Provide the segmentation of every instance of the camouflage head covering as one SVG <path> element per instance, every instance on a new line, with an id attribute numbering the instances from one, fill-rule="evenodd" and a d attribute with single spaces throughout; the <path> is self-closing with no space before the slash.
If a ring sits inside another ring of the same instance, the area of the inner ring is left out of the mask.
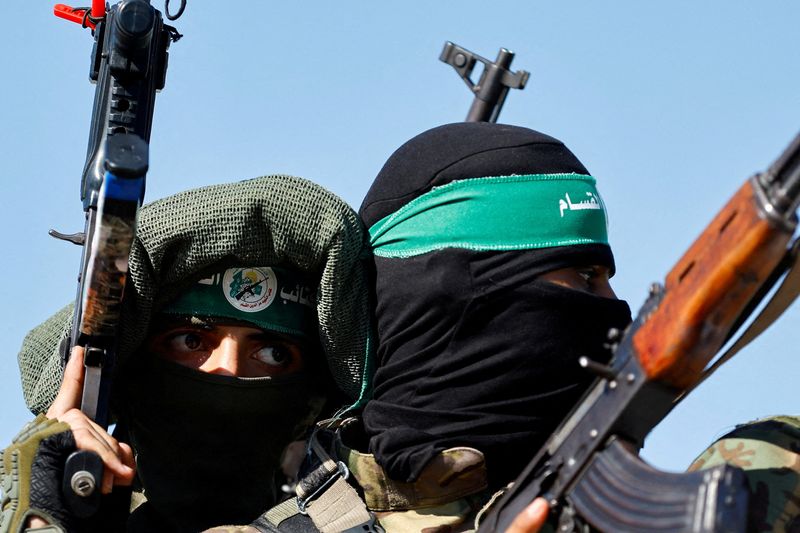
<path id="1" fill-rule="evenodd" d="M 365 233 L 356 213 L 338 197 L 312 182 L 296 177 L 273 175 L 231 184 L 211 186 L 188 191 L 148 204 L 141 209 L 137 230 L 130 257 L 130 280 L 127 284 L 120 335 L 120 364 L 138 349 L 145 337 L 153 314 L 211 268 L 262 265 L 278 265 L 320 278 L 316 307 L 319 323 L 319 339 L 328 359 L 328 365 L 338 387 L 353 400 L 363 397 L 366 380 L 370 324 L 366 275 L 364 260 L 368 256 Z M 58 392 L 62 371 L 57 347 L 69 330 L 71 311 L 69 305 L 29 333 L 23 343 L 19 358 L 23 390 L 28 407 L 35 413 L 44 412 Z"/>
<path id="2" fill-rule="evenodd" d="M 800 531 L 800 417 L 788 416 L 775 416 L 741 425 L 715 442 L 692 463 L 688 471 L 702 470 L 726 463 L 742 468 L 745 472 L 751 492 L 747 531 Z"/>

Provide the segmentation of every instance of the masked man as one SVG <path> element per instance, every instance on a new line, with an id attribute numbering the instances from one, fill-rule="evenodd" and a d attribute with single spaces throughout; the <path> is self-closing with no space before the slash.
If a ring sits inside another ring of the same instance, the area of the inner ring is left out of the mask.
<path id="1" fill-rule="evenodd" d="M 472 526 L 474 514 L 492 494 L 513 480 L 594 380 L 577 362 L 582 355 L 604 364 L 611 356 L 603 346 L 610 328 L 624 328 L 631 319 L 629 306 L 616 298 L 607 281 L 615 269 L 608 238 L 604 204 L 588 171 L 560 141 L 529 129 L 485 123 L 463 123 L 439 127 L 413 138 L 390 157 L 366 196 L 359 213 L 369 229 L 375 256 L 379 366 L 375 376 L 373 400 L 364 408 L 363 421 L 375 472 L 403 485 L 429 486 L 442 477 L 433 469 L 454 453 L 463 454 L 467 463 L 450 468 L 451 475 L 473 480 L 460 494 L 442 494 L 427 517 L 455 527 Z M 422 513 L 412 500 L 383 506 L 384 522 L 398 532 L 406 519 L 414 520 Z"/>
<path id="2" fill-rule="evenodd" d="M 61 371 L 57 347 L 69 329 L 70 309 L 64 310 L 28 335 L 20 359 L 26 401 L 34 413 L 46 412 L 26 427 L 2 456 L 3 495 L 0 531 L 22 531 L 26 525 L 49 531 L 197 531 L 224 524 L 247 524 L 279 500 L 278 488 L 286 477 L 280 468 L 288 445 L 301 437 L 327 402 L 330 409 L 360 399 L 369 327 L 366 278 L 364 274 L 365 238 L 357 215 L 336 196 L 305 180 L 284 176 L 272 176 L 239 183 L 203 188 L 154 202 L 142 209 L 130 261 L 130 280 L 125 300 L 111 410 L 118 426 L 113 438 L 78 411 L 81 383 L 81 349 L 74 352 L 59 390 Z M 135 484 L 134 511 L 120 520 L 106 511 L 89 521 L 77 518 L 65 507 L 59 492 L 64 457 L 76 447 L 100 453 L 107 469 L 102 491 L 124 496 L 125 511 L 131 504 L 122 486 Z"/>
<path id="3" fill-rule="evenodd" d="M 595 378 L 578 365 L 580 355 L 605 364 L 611 355 L 603 346 L 610 328 L 623 329 L 631 321 L 629 306 L 616 298 L 607 281 L 614 272 L 604 205 L 587 170 L 560 141 L 529 129 L 486 123 L 461 123 L 435 128 L 410 140 L 389 158 L 364 200 L 359 213 L 369 229 L 375 257 L 378 345 L 373 397 L 363 410 L 363 441 L 352 440 L 371 454 L 358 453 L 347 446 L 347 429 L 342 430 L 339 449 L 363 489 L 367 503 L 388 531 L 426 531 L 440 526 L 454 532 L 476 526 L 489 495 L 513 481 Z M 778 417 L 741 426 L 706 451 L 691 469 L 707 468 L 725 461 L 744 468 L 751 490 L 748 531 L 793 531 L 800 523 L 800 431 L 797 417 Z M 540 501 L 517 518 L 513 531 L 536 531 L 547 506 Z"/>

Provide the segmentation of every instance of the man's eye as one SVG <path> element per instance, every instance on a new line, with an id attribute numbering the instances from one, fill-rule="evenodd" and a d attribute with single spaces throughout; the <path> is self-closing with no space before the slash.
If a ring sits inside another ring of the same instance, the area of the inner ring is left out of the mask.
<path id="1" fill-rule="evenodd" d="M 290 364 L 292 359 L 291 351 L 285 347 L 278 345 L 263 347 L 255 353 L 254 357 L 261 362 L 271 366 L 286 366 Z"/>
<path id="2" fill-rule="evenodd" d="M 578 270 L 578 273 L 584 281 L 588 283 L 593 281 L 598 277 L 598 273 L 596 269 L 592 268 L 582 269 Z"/>
<path id="3" fill-rule="evenodd" d="M 170 349 L 179 352 L 187 352 L 198 351 L 202 349 L 203 345 L 201 336 L 195 333 L 187 332 L 189 333 L 180 333 L 172 336 L 169 340 L 169 345 Z"/>

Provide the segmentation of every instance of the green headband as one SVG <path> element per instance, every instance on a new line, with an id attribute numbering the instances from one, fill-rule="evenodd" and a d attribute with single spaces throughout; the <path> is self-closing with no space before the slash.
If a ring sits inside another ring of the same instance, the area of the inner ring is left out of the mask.
<path id="1" fill-rule="evenodd" d="M 290 270 L 274 267 L 239 267 L 227 269 L 200 280 L 189 288 L 178 298 L 164 307 L 161 312 L 166 314 L 198 317 L 231 319 L 250 323 L 265 330 L 312 339 L 317 336 L 316 305 L 316 288 L 311 285 L 299 274 Z"/>
<path id="2" fill-rule="evenodd" d="M 608 244 L 605 206 L 595 186 L 595 178 L 579 174 L 537 174 L 475 178 L 456 181 L 437 187 L 413 200 L 394 213 L 375 223 L 369 230 L 374 254 L 381 257 L 400 258 L 410 257 L 445 248 L 459 248 L 480 251 L 498 251 L 521 250 L 594 243 Z"/>

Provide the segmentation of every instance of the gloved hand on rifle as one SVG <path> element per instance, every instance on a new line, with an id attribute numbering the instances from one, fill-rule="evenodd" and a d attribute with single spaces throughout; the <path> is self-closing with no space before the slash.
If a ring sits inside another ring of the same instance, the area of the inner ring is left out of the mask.
<path id="1" fill-rule="evenodd" d="M 104 495 L 110 494 L 114 486 L 124 487 L 116 490 L 114 499 L 122 510 L 121 518 L 126 517 L 135 467 L 132 450 L 127 444 L 119 442 L 87 417 L 79 409 L 83 385 L 83 348 L 76 348 L 66 368 L 63 381 L 57 397 L 45 415 L 40 415 L 25 426 L 9 447 L 4 450 L 0 462 L 0 477 L 2 481 L 3 498 L 1 503 L 0 530 L 12 532 L 22 531 L 26 528 L 51 527 L 46 531 L 90 531 L 92 522 L 72 516 L 65 506 L 61 490 L 65 461 L 76 449 L 93 451 L 101 457 L 105 467 L 101 490 Z M 104 503 L 105 508 L 100 514 L 104 516 L 103 523 L 108 524 L 109 513 L 113 513 L 116 506 L 109 501 Z"/>

